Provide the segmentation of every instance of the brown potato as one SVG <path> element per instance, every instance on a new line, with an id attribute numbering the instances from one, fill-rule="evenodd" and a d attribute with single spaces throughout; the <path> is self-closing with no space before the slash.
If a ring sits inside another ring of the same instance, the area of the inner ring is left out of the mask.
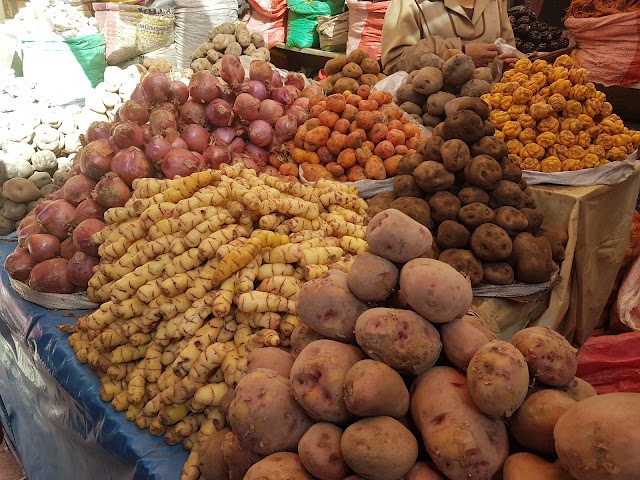
<path id="1" fill-rule="evenodd" d="M 436 136 L 435 135 L 430 138 L 427 141 L 417 152 L 422 155 L 424 161 L 426 160 L 438 162 L 442 162 L 441 148 L 445 141 L 442 137 Z"/>
<path id="2" fill-rule="evenodd" d="M 390 261 L 376 255 L 369 253 L 364 253 L 357 256 L 352 266 L 347 275 L 347 281 L 350 291 L 359 299 L 366 302 L 379 302 L 383 301 L 392 293 L 396 290 L 397 285 L 399 278 L 399 272 L 396 266 Z"/>
<path id="3" fill-rule="evenodd" d="M 478 286 L 482 283 L 483 277 L 483 270 L 482 263 L 475 257 L 471 251 L 459 249 L 448 249 L 450 250 L 445 250 L 439 255 L 438 260 L 451 266 L 467 278 L 469 279 L 473 287 Z"/>
<path id="4" fill-rule="evenodd" d="M 565 257 L 565 248 L 568 238 L 567 230 L 550 228 L 543 226 L 537 234 L 537 236 L 545 236 L 551 245 L 552 257 L 555 263 L 561 264 Z"/>
<path id="5" fill-rule="evenodd" d="M 449 137 L 446 137 L 444 130 L 444 121 L 443 121 L 435 127 L 434 128 L 432 132 L 432 136 L 444 138 L 442 139 L 449 139 Z"/>
<path id="6" fill-rule="evenodd" d="M 440 92 L 432 94 L 428 98 L 426 104 L 427 108 L 427 112 L 431 115 L 437 116 L 441 117 L 445 115 L 445 105 L 450 101 L 456 98 L 455 94 L 444 92 Z"/>
<path id="7" fill-rule="evenodd" d="M 527 230 L 528 226 L 528 221 L 525 215 L 515 208 L 510 206 L 504 206 L 495 210 L 495 223 L 506 231 L 510 235 L 516 235 L 516 234 Z"/>
<path id="8" fill-rule="evenodd" d="M 469 148 L 462 140 L 454 139 L 444 142 L 441 148 L 441 153 L 442 161 L 447 170 L 454 173 L 463 170 L 471 160 Z"/>
<path id="9" fill-rule="evenodd" d="M 559 463 L 550 463 L 539 457 L 530 453 L 525 452 L 521 452 L 510 455 L 505 462 L 503 470 L 503 480 L 537 480 L 541 479 L 548 480 L 574 480 L 572 476 L 565 472 Z"/>
<path id="10" fill-rule="evenodd" d="M 473 231 L 481 225 L 491 223 L 494 221 L 495 217 L 494 211 L 486 205 L 479 203 L 472 203 L 459 209 L 458 216 L 459 222 L 467 228 L 468 230 Z"/>
<path id="11" fill-rule="evenodd" d="M 385 209 L 389 208 L 390 204 L 397 198 L 393 191 L 383 192 L 378 194 L 369 200 L 368 203 L 369 207 L 377 207 L 379 206 Z"/>
<path id="12" fill-rule="evenodd" d="M 404 213 L 419 223 L 429 228 L 433 228 L 434 224 L 431 216 L 429 204 L 421 198 L 403 197 L 396 200 L 391 204 L 390 208 L 398 210 Z"/>
<path id="13" fill-rule="evenodd" d="M 273 370 L 284 378 L 289 378 L 290 371 L 294 361 L 294 358 L 289 351 L 275 347 L 266 347 L 252 350 L 247 359 L 247 373 L 251 373 L 259 368 L 265 368 Z"/>
<path id="14" fill-rule="evenodd" d="M 365 238 L 368 243 L 368 251 L 373 254 L 381 256 L 395 263 L 404 263 L 414 258 L 418 258 L 429 250 L 433 240 L 429 229 L 398 210 L 388 209 L 376 215 L 368 224 Z"/>
<path id="15" fill-rule="evenodd" d="M 520 182 L 522 178 L 522 171 L 520 167 L 519 163 L 516 159 L 511 156 L 506 156 L 508 157 L 499 161 L 502 172 L 502 179 L 508 181 L 516 183 Z"/>
<path id="16" fill-rule="evenodd" d="M 433 94 L 440 91 L 444 85 L 444 76 L 442 71 L 434 67 L 427 67 L 420 69 L 419 73 L 415 76 L 412 82 L 412 85 L 415 91 L 428 97 Z"/>
<path id="17" fill-rule="evenodd" d="M 358 80 L 361 85 L 367 85 L 372 87 L 374 85 L 379 82 L 378 76 L 374 74 L 365 73 L 361 76 L 360 76 Z"/>
<path id="18" fill-rule="evenodd" d="M 469 320 L 470 316 L 466 315 L 463 317 L 452 321 L 443 325 L 440 330 L 444 353 L 449 361 L 460 370 L 466 370 L 468 365 L 476 351 L 483 345 L 491 341 L 496 339 L 496 335 L 484 328 L 478 328 Z"/>
<path id="19" fill-rule="evenodd" d="M 306 433 L 302 436 L 298 445 L 298 454 L 301 462 L 305 469 L 316 478 L 323 480 L 341 480 L 349 474 L 350 470 L 343 457 L 341 450 L 341 442 L 343 431 L 340 427 L 329 423 L 317 423 L 309 428 Z"/>
<path id="20" fill-rule="evenodd" d="M 422 114 L 421 120 L 422 118 L 422 124 L 426 127 L 434 128 L 441 123 L 443 119 L 441 116 L 437 116 L 427 113 L 423 115 Z"/>
<path id="21" fill-rule="evenodd" d="M 436 240 L 439 247 L 444 250 L 450 249 L 463 248 L 467 246 L 470 238 L 470 232 L 461 224 L 453 220 L 445 220 L 438 227 Z"/>
<path id="22" fill-rule="evenodd" d="M 475 71 L 475 66 L 471 57 L 463 54 L 456 54 L 447 60 L 446 59 L 442 69 L 447 83 L 454 86 L 461 86 L 473 78 Z"/>
<path id="23" fill-rule="evenodd" d="M 411 102 L 417 105 L 423 105 L 426 101 L 427 97 L 424 95 L 417 92 L 412 84 L 408 85 L 403 85 L 397 90 L 396 95 L 397 104 L 401 104 L 405 102 Z"/>
<path id="24" fill-rule="evenodd" d="M 386 308 L 372 308 L 359 317 L 355 329 L 357 342 L 370 357 L 381 362 L 402 373 L 418 374 L 432 367 L 437 360 L 442 347 L 438 333 L 433 325 L 416 313 L 408 310 L 398 310 Z"/>
<path id="25" fill-rule="evenodd" d="M 405 112 L 411 115 L 412 114 L 421 116 L 423 115 L 423 111 L 422 107 L 415 104 L 411 102 L 407 101 L 408 102 L 403 102 L 400 106 Z"/>
<path id="26" fill-rule="evenodd" d="M 529 373 L 526 361 L 520 351 L 511 344 L 500 340 L 496 340 L 480 346 L 473 356 L 467 368 L 467 380 L 470 394 L 476 404 L 483 412 L 491 417 L 510 417 L 521 405 L 527 394 L 529 383 Z"/>
<path id="27" fill-rule="evenodd" d="M 224 459 L 222 448 L 226 434 L 231 431 L 229 428 L 225 428 L 212 434 L 200 447 L 198 458 L 198 467 L 203 480 L 229 480 L 229 470 Z"/>
<path id="28" fill-rule="evenodd" d="M 400 161 L 398 165 L 398 175 L 413 175 L 415 168 L 424 162 L 424 157 L 419 153 L 411 153 L 413 154 L 404 155 Z"/>
<path id="29" fill-rule="evenodd" d="M 526 204 L 525 195 L 518 185 L 512 182 L 505 180 L 501 180 L 495 189 L 490 192 L 490 207 L 495 208 L 505 206 L 510 206 L 519 209 L 525 208 Z"/>
<path id="30" fill-rule="evenodd" d="M 489 83 L 493 83 L 493 74 L 491 68 L 487 67 L 479 67 L 475 69 L 474 73 L 473 78 L 478 79 L 484 80 Z"/>
<path id="31" fill-rule="evenodd" d="M 326 339 L 323 335 L 319 334 L 303 323 L 300 323 L 294 330 L 290 338 L 291 346 L 291 354 L 294 358 L 298 356 L 301 351 L 310 343 L 317 340 Z"/>
<path id="32" fill-rule="evenodd" d="M 410 402 L 409 392 L 400 374 L 386 364 L 374 360 L 366 359 L 355 364 L 348 372 L 345 380 L 344 391 L 344 399 L 348 409 L 354 414 L 360 417 L 383 416 L 398 418 L 407 414 Z"/>
<path id="33" fill-rule="evenodd" d="M 424 191 L 428 193 L 436 192 L 445 190 L 451 187 L 455 181 L 455 175 L 449 171 L 440 163 L 432 161 L 425 161 L 416 168 L 413 174 L 417 184 Z"/>
<path id="34" fill-rule="evenodd" d="M 491 190 L 497 187 L 502 177 L 502 170 L 499 163 L 494 158 L 487 155 L 480 155 L 475 157 L 474 157 L 464 170 L 465 176 L 468 183 L 486 190 Z"/>
<path id="35" fill-rule="evenodd" d="M 478 187 L 463 187 L 458 194 L 458 198 L 460 199 L 462 205 L 465 206 L 474 203 L 480 203 L 488 205 L 489 201 L 489 194 L 484 190 Z"/>
<path id="36" fill-rule="evenodd" d="M 461 202 L 456 196 L 448 192 L 437 192 L 429 201 L 432 216 L 435 222 L 440 223 L 449 220 L 456 220 L 461 207 Z"/>
<path id="37" fill-rule="evenodd" d="M 443 128 L 446 138 L 451 139 L 459 139 L 468 144 L 472 144 L 480 140 L 484 135 L 484 129 L 483 120 L 474 112 L 470 110 L 460 110 L 446 117 Z"/>
<path id="38" fill-rule="evenodd" d="M 341 56 L 330 60 L 325 64 L 324 70 L 327 75 L 332 75 L 341 72 L 344 67 L 347 63 L 347 56 Z"/>
<path id="39" fill-rule="evenodd" d="M 518 411 L 512 417 L 509 428 L 512 435 L 519 444 L 537 454 L 552 456 L 556 454 L 553 434 L 555 425 L 564 412 L 577 403 L 572 397 L 561 391 L 549 389 L 544 389 L 535 392 L 528 396 Z"/>
<path id="40" fill-rule="evenodd" d="M 440 69 L 444 66 L 444 60 L 436 54 L 432 53 L 428 53 L 420 57 L 420 68 L 430 67 L 434 67 Z"/>
<path id="41" fill-rule="evenodd" d="M 357 79 L 362 76 L 363 72 L 361 68 L 358 64 L 351 62 L 353 63 L 347 63 L 344 68 L 343 66 L 342 72 L 345 76 L 346 77 L 350 78 Z"/>
<path id="42" fill-rule="evenodd" d="M 460 94 L 461 96 L 476 97 L 480 97 L 485 94 L 490 93 L 491 89 L 490 83 L 485 80 L 472 78 L 461 87 Z"/>
<path id="43" fill-rule="evenodd" d="M 380 65 L 378 61 L 372 58 L 365 58 L 360 62 L 360 66 L 365 74 L 371 74 L 378 75 L 380 72 Z"/>
<path id="44" fill-rule="evenodd" d="M 398 479 L 407 473 L 415 463 L 418 453 L 418 445 L 415 436 L 404 426 L 396 420 L 390 417 L 381 416 L 363 419 L 349 426 L 344 432 L 341 442 L 342 452 L 346 462 L 353 471 L 368 480 L 377 480 Z"/>
<path id="45" fill-rule="evenodd" d="M 290 480 L 314 480 L 314 477 L 305 470 L 298 455 L 294 453 L 284 452 L 279 452 L 268 456 L 253 465 L 248 471 L 243 480 L 263 480 L 273 478 L 280 478 Z"/>
<path id="46" fill-rule="evenodd" d="M 489 120 L 485 120 L 484 123 L 484 134 L 485 136 L 489 136 L 491 137 L 495 135 L 496 129 L 494 124 Z"/>
<path id="47" fill-rule="evenodd" d="M 364 352 L 355 346 L 329 340 L 319 340 L 309 344 L 297 357 L 291 372 L 291 386 L 295 399 L 315 420 L 336 423 L 348 422 L 354 417 L 347 409 L 343 397 L 343 388 L 345 376 L 350 368 L 356 363 L 365 358 Z"/>
<path id="48" fill-rule="evenodd" d="M 524 208 L 519 211 L 524 215 L 527 220 L 527 232 L 535 235 L 537 233 L 543 222 L 543 215 L 538 211 L 534 209 L 530 208 Z"/>
<path id="49" fill-rule="evenodd" d="M 345 92 L 345 91 L 349 91 L 353 92 L 357 90 L 360 86 L 357 80 L 348 77 L 344 77 L 337 80 L 334 85 L 334 92 L 341 94 Z"/>
<path id="50" fill-rule="evenodd" d="M 484 136 L 471 147 L 471 153 L 474 157 L 480 155 L 487 155 L 492 157 L 498 161 L 500 161 L 508 156 L 508 149 L 505 142 L 495 137 Z"/>
<path id="51" fill-rule="evenodd" d="M 456 104 L 457 110 L 469 110 L 477 114 L 484 122 L 488 120 L 489 116 L 489 110 L 487 104 L 482 99 L 474 97 L 466 96 L 457 97 L 461 100 Z M 491 136 L 496 132 L 492 132 Z"/>
<path id="52" fill-rule="evenodd" d="M 395 177 L 393 185 L 393 191 L 397 198 L 404 197 L 412 197 L 421 198 L 424 193 L 418 186 L 415 181 L 415 180 L 411 174 L 406 174 L 402 175 L 399 175 Z"/>
<path id="53" fill-rule="evenodd" d="M 521 282 L 534 284 L 548 282 L 556 268 L 552 258 L 552 252 L 550 243 L 546 237 L 535 237 L 528 233 L 520 233 L 515 238 L 513 242 L 513 256 L 511 261 L 514 266 L 516 278 Z"/>
<path id="54" fill-rule="evenodd" d="M 355 49 L 348 54 L 346 58 L 347 59 L 347 63 L 354 63 L 359 64 L 365 60 L 363 59 L 369 58 L 369 54 L 367 51 L 360 49 Z"/>
<path id="55" fill-rule="evenodd" d="M 265 457 L 254 452 L 244 443 L 240 441 L 234 432 L 230 431 L 225 435 L 222 447 L 224 461 L 228 468 L 229 480 L 243 480 L 250 467 Z"/>
<path id="56" fill-rule="evenodd" d="M 488 262 L 499 262 L 508 259 L 511 255 L 513 246 L 509 234 L 503 229 L 494 224 L 486 223 L 477 227 L 471 236 L 470 244 L 474 253 L 480 260 Z"/>
<path id="57" fill-rule="evenodd" d="M 494 263 L 483 263 L 484 280 L 486 283 L 494 285 L 510 285 L 514 283 L 514 272 L 512 266 L 505 262 L 498 262 Z"/>

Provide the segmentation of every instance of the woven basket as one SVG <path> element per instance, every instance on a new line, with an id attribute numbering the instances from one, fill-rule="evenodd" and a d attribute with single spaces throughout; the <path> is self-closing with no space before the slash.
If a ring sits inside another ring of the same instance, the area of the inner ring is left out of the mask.
<path id="1" fill-rule="evenodd" d="M 87 298 L 86 293 L 66 294 L 57 294 L 41 292 L 36 291 L 30 288 L 25 284 L 10 277 L 10 283 L 12 287 L 20 297 L 30 302 L 49 309 L 72 310 L 97 309 L 99 305 L 92 302 Z"/>

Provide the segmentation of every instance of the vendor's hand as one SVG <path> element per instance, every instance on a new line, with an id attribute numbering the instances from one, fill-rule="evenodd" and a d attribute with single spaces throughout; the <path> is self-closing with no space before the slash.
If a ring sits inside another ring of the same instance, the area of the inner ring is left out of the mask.
<path id="1" fill-rule="evenodd" d="M 465 53 L 470 57 L 471 57 L 476 67 L 485 67 L 495 60 L 495 59 L 499 54 L 499 49 L 494 43 L 469 43 L 465 45 Z"/>
<path id="2" fill-rule="evenodd" d="M 513 68 L 515 64 L 519 59 L 526 58 L 526 55 L 518 51 L 514 52 L 510 52 L 501 54 L 497 57 L 504 62 L 504 68 L 505 70 Z"/>

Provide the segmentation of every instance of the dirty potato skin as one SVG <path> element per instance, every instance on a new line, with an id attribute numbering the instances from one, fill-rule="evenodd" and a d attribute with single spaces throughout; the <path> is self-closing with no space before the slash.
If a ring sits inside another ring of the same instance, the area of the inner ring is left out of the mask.
<path id="1" fill-rule="evenodd" d="M 432 469 L 424 462 L 417 462 L 412 468 L 401 480 L 445 480 L 442 476 Z"/>
<path id="2" fill-rule="evenodd" d="M 361 315 L 357 320 L 355 329 L 357 342 L 371 358 L 381 361 L 398 371 L 405 373 L 418 374 L 432 367 L 438 359 L 442 347 L 438 332 L 429 322 L 416 313 L 408 310 L 400 310 L 384 308 L 373 308 Z"/>
<path id="3" fill-rule="evenodd" d="M 283 377 L 289 379 L 290 371 L 294 361 L 294 357 L 286 350 L 275 347 L 265 347 L 253 350 L 247 357 L 247 373 L 251 373 L 259 368 L 265 368 L 273 370 Z"/>
<path id="4" fill-rule="evenodd" d="M 236 392 L 229 409 L 229 421 L 233 431 L 241 441 L 258 454 L 265 455 L 281 451 L 295 451 L 299 440 L 307 429 L 314 423 L 295 400 L 288 380 L 270 369 L 258 369 L 246 375 L 236 386 Z M 264 395 L 264 391 L 269 391 L 269 396 Z"/>
<path id="5" fill-rule="evenodd" d="M 253 452 L 247 445 L 240 441 L 234 433 L 231 431 L 226 433 L 222 447 L 224 460 L 228 468 L 229 480 L 243 480 L 247 472 L 252 465 L 261 460 L 264 456 Z"/>
<path id="6" fill-rule="evenodd" d="M 447 357 L 452 364 L 461 370 L 466 370 L 468 365 L 476 351 L 482 346 L 495 339 L 495 335 L 491 335 L 487 329 L 482 330 L 474 326 L 474 324 L 467 320 L 468 315 L 445 324 L 440 328 L 440 333 L 444 351 Z"/>
<path id="7" fill-rule="evenodd" d="M 297 454 L 288 452 L 279 452 L 268 456 L 255 464 L 251 467 L 244 478 L 244 480 L 265 480 L 269 479 L 304 480 L 314 480 L 314 477 L 305 470 Z"/>
<path id="8" fill-rule="evenodd" d="M 350 470 L 343 457 L 341 449 L 341 442 L 343 430 L 339 427 L 330 423 L 317 423 L 310 427 L 301 439 L 298 445 L 298 454 L 303 465 L 307 471 L 320 480 L 341 480 L 349 474 Z"/>
<path id="9" fill-rule="evenodd" d="M 396 288 L 399 278 L 399 272 L 397 267 L 390 261 L 376 255 L 369 253 L 364 253 L 357 256 L 350 270 L 347 275 L 347 281 L 350 291 L 359 299 L 366 302 L 377 302 L 384 301 Z"/>
<path id="10" fill-rule="evenodd" d="M 580 378 L 575 377 L 571 382 L 562 388 L 562 390 L 576 400 L 579 401 L 598 395 L 598 394 L 594 387 L 584 380 Z"/>
<path id="11" fill-rule="evenodd" d="M 317 340 L 325 339 L 327 338 L 313 330 L 305 324 L 302 323 L 296 327 L 293 332 L 290 339 L 291 345 L 291 354 L 295 359 L 305 347 L 310 343 Z"/>
<path id="12" fill-rule="evenodd" d="M 308 345 L 295 360 L 291 373 L 291 386 L 295 398 L 298 402 L 315 420 L 341 424 L 350 421 L 354 416 L 348 410 L 343 398 L 343 390 L 344 380 L 349 369 L 356 363 L 365 358 L 364 352 L 357 347 L 330 340 L 319 340 Z"/>
<path id="13" fill-rule="evenodd" d="M 200 447 L 198 459 L 199 463 L 198 467 L 203 480 L 229 480 L 229 469 L 225 462 L 222 447 L 226 434 L 231 431 L 228 427 L 216 432 L 207 439 Z"/>
<path id="14" fill-rule="evenodd" d="M 369 253 L 383 257 L 395 263 L 404 263 L 421 256 L 430 249 L 433 239 L 429 229 L 414 220 L 405 214 L 395 209 L 389 209 L 377 214 L 368 224 L 365 239 L 367 240 Z"/>
<path id="15" fill-rule="evenodd" d="M 527 452 L 519 452 L 508 457 L 503 468 L 503 480 L 574 480 L 572 476 L 565 472 L 559 463 L 550 463 L 542 458 Z"/>

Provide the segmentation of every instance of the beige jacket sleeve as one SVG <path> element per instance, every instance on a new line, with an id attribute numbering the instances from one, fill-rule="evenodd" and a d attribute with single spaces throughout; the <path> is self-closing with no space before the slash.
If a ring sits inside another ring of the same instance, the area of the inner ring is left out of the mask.
<path id="1" fill-rule="evenodd" d="M 441 56 L 447 49 L 460 49 L 462 45 L 460 38 L 444 38 L 430 35 L 422 21 L 421 14 L 415 0 L 393 0 L 387 10 L 383 26 L 381 46 L 381 60 L 384 71 L 387 75 L 400 71 L 410 72 L 418 68 L 420 57 L 427 53 L 434 53 Z"/>
<path id="2" fill-rule="evenodd" d="M 500 14 L 501 36 L 508 44 L 515 47 L 515 38 L 512 27 L 508 17 L 508 4 L 507 0 L 500 1 Z"/>

